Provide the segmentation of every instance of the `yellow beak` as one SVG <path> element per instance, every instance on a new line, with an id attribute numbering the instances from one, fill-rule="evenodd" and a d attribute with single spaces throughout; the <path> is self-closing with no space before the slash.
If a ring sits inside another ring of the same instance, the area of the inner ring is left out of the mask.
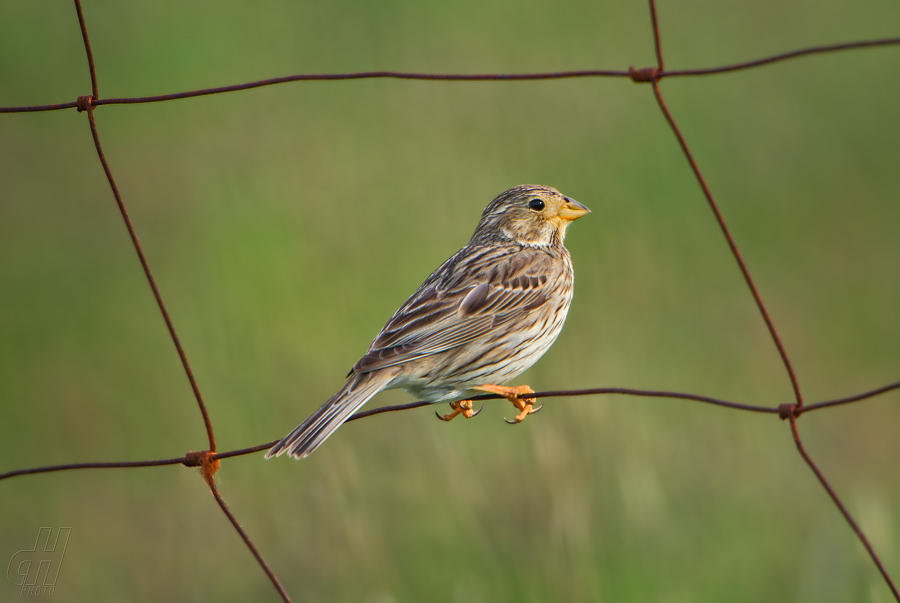
<path id="1" fill-rule="evenodd" d="M 566 197 L 566 202 L 559 210 L 558 215 L 562 220 L 573 221 L 591 212 L 587 207 L 571 198 Z"/>

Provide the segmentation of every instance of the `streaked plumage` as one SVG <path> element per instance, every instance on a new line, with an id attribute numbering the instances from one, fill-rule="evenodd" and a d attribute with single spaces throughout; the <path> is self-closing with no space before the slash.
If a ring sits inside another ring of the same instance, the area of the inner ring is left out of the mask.
<path id="1" fill-rule="evenodd" d="M 573 272 L 570 257 L 563 244 L 567 224 L 588 212 L 587 208 L 552 188 L 536 185 L 521 185 L 503 192 L 488 205 L 469 243 L 440 266 L 390 319 L 362 358 L 354 366 L 345 385 L 332 398 L 267 453 L 266 458 L 287 453 L 298 458 L 306 457 L 371 397 L 385 389 L 403 388 L 418 398 L 435 403 L 460 401 L 479 393 L 472 390 L 481 385 L 506 383 L 530 367 L 550 348 L 561 330 L 573 295 Z"/>

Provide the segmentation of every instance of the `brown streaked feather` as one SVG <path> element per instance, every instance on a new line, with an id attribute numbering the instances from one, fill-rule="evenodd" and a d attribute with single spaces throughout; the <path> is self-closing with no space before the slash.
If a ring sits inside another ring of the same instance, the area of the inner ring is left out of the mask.
<path id="1" fill-rule="evenodd" d="M 362 373 L 405 363 L 415 359 L 443 352 L 476 340 L 544 305 L 552 294 L 546 273 L 554 273 L 559 261 L 569 262 L 565 249 L 538 249 L 522 246 L 500 247 L 464 248 L 438 269 L 398 311 L 374 341 L 368 352 L 354 367 L 355 372 Z"/>
<path id="2" fill-rule="evenodd" d="M 352 376 L 338 392 L 300 425 L 267 452 L 266 458 L 276 457 L 286 453 L 296 458 L 304 458 L 310 454 L 319 446 L 360 407 L 373 396 L 386 387 L 397 374 L 397 369 Z"/>

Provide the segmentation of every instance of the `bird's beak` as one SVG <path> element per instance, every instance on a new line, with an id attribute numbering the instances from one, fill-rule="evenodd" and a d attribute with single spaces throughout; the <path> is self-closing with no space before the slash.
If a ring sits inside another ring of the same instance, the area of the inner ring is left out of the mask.
<path id="1" fill-rule="evenodd" d="M 587 207 L 571 198 L 565 197 L 566 201 L 559 210 L 558 215 L 561 219 L 571 222 L 591 212 Z"/>

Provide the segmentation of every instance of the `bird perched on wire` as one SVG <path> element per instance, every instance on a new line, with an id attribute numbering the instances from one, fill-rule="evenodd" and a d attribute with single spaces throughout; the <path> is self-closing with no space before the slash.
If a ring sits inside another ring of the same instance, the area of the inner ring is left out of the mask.
<path id="1" fill-rule="evenodd" d="M 573 270 L 569 253 L 563 243 L 568 224 L 590 212 L 587 207 L 547 186 L 520 185 L 501 193 L 486 207 L 469 243 L 440 266 L 389 320 L 364 355 L 354 366 L 345 385 L 311 416 L 266 453 L 266 459 L 286 453 L 297 458 L 306 458 L 367 401 L 381 390 L 402 388 L 419 398 L 434 403 L 450 402 L 452 413 L 437 417 L 448 421 L 460 414 L 468 418 L 477 414 L 469 399 L 479 391 L 504 395 L 520 412 L 512 423 L 520 422 L 535 411 L 526 394 L 535 393 L 528 386 L 510 387 L 501 386 L 533 365 L 551 347 L 562 329 L 573 295 Z"/>

